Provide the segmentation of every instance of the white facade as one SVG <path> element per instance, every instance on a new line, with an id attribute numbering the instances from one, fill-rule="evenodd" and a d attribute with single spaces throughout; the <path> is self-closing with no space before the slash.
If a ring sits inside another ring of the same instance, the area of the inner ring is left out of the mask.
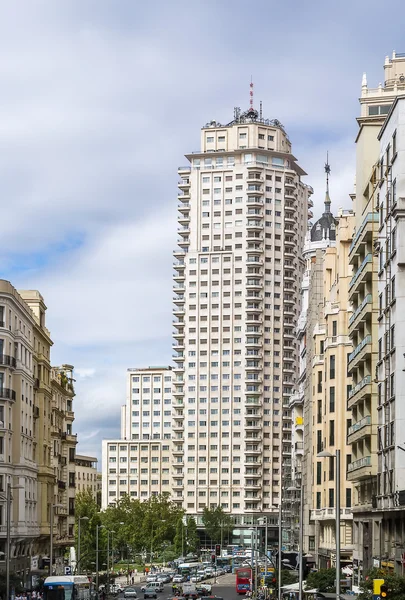
<path id="1" fill-rule="evenodd" d="M 171 452 L 172 422 L 172 371 L 170 367 L 151 367 L 144 369 L 127 369 L 127 402 L 121 412 L 121 431 L 122 439 L 114 440 L 103 440 L 102 447 L 102 509 L 126 495 L 132 498 L 146 499 L 153 495 L 172 492 Z"/>
<path id="2" fill-rule="evenodd" d="M 239 516 L 239 522 L 264 513 L 272 513 L 281 499 L 282 456 L 285 450 L 291 454 L 291 415 L 288 399 L 296 383 L 297 352 L 294 328 L 300 311 L 300 282 L 304 269 L 301 255 L 307 229 L 308 199 L 312 189 L 301 182 L 301 175 L 305 174 L 297 164 L 287 135 L 280 122 L 259 120 L 255 110 L 241 115 L 237 108 L 234 121 L 225 127 L 213 121 L 201 130 L 201 151 L 188 156 L 189 166 L 179 168 L 179 250 L 175 251 L 174 314 L 175 318 L 173 417 L 174 476 L 179 485 L 174 497 L 189 514 L 200 515 L 205 507 L 222 506 L 225 511 Z"/>

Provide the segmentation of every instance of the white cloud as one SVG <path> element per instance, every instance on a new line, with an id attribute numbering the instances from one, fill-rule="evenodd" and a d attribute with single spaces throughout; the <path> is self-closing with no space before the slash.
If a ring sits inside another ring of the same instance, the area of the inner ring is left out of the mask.
<path id="1" fill-rule="evenodd" d="M 385 54 L 403 43 L 402 23 L 405 10 L 400 0 L 394 0 L 390 9 L 398 18 L 384 31 L 375 17 L 379 4 L 374 0 L 327 5 L 319 0 L 304 4 L 297 0 L 285 5 L 258 0 L 252 13 L 241 0 L 228 4 L 211 0 L 188 2 L 181 0 L 151 4 L 123 0 L 117 4 L 108 0 L 18 0 L 1 3 L 0 51 L 4 59 L 0 64 L 0 193 L 2 200 L 2 247 L 0 267 L 16 286 L 40 288 L 48 306 L 48 321 L 54 340 L 54 363 L 68 362 L 77 365 L 76 427 L 88 450 L 94 451 L 102 436 L 119 434 L 119 406 L 125 402 L 125 368 L 171 361 L 171 266 L 176 230 L 176 166 L 184 163 L 183 154 L 199 149 L 199 127 L 213 117 L 225 123 L 232 119 L 234 104 L 247 108 L 250 76 L 255 80 L 255 103 L 263 99 L 265 116 L 282 120 L 292 140 L 293 149 L 315 190 L 314 220 L 323 211 L 325 150 L 329 150 L 332 168 L 331 195 L 335 214 L 339 206 L 350 207 L 349 193 L 353 190 L 357 102 L 362 72 L 367 69 L 371 86 L 379 84 Z"/>

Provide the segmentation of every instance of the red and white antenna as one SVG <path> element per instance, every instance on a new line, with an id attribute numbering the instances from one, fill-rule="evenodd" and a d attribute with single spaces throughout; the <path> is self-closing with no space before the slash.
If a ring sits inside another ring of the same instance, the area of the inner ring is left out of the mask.
<path id="1" fill-rule="evenodd" d="M 254 110 L 253 103 L 253 99 L 254 93 L 253 88 L 254 90 L 254 85 L 251 77 L 250 90 L 250 110 Z"/>

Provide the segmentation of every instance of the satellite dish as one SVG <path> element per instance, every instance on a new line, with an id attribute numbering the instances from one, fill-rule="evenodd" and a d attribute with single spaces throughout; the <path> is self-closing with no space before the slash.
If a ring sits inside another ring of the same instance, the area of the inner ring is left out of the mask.
<path id="1" fill-rule="evenodd" d="M 405 77 L 403 74 L 399 77 L 399 81 L 402 83 L 404 83 L 405 81 Z"/>

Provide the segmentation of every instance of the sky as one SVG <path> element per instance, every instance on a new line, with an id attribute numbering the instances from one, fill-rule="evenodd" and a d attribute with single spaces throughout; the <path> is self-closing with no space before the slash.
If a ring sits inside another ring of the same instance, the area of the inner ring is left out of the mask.
<path id="1" fill-rule="evenodd" d="M 172 251 L 176 246 L 177 166 L 187 164 L 183 154 L 199 149 L 200 128 L 211 119 L 224 123 L 232 120 L 234 107 L 248 108 L 250 82 L 253 77 L 256 105 L 262 100 L 264 117 L 282 121 L 292 142 L 293 151 L 314 189 L 315 217 L 322 213 L 325 185 L 323 168 L 327 150 L 332 171 L 330 184 L 333 210 L 352 207 L 348 194 L 353 191 L 356 124 L 362 75 L 366 71 L 370 88 L 384 80 L 384 56 L 405 50 L 403 34 L 405 3 L 395 0 L 390 3 L 389 27 L 384 26 L 383 4 L 374 0 L 306 0 L 275 1 L 168 0 L 0 0 L 0 185 L 1 227 L 0 277 L 11 281 L 17 289 L 40 289 L 48 306 L 47 325 L 53 337 L 52 364 L 75 364 L 76 392 L 75 407 L 78 452 L 101 456 L 101 440 L 120 435 L 120 406 L 125 403 L 126 368 L 171 364 Z"/>

